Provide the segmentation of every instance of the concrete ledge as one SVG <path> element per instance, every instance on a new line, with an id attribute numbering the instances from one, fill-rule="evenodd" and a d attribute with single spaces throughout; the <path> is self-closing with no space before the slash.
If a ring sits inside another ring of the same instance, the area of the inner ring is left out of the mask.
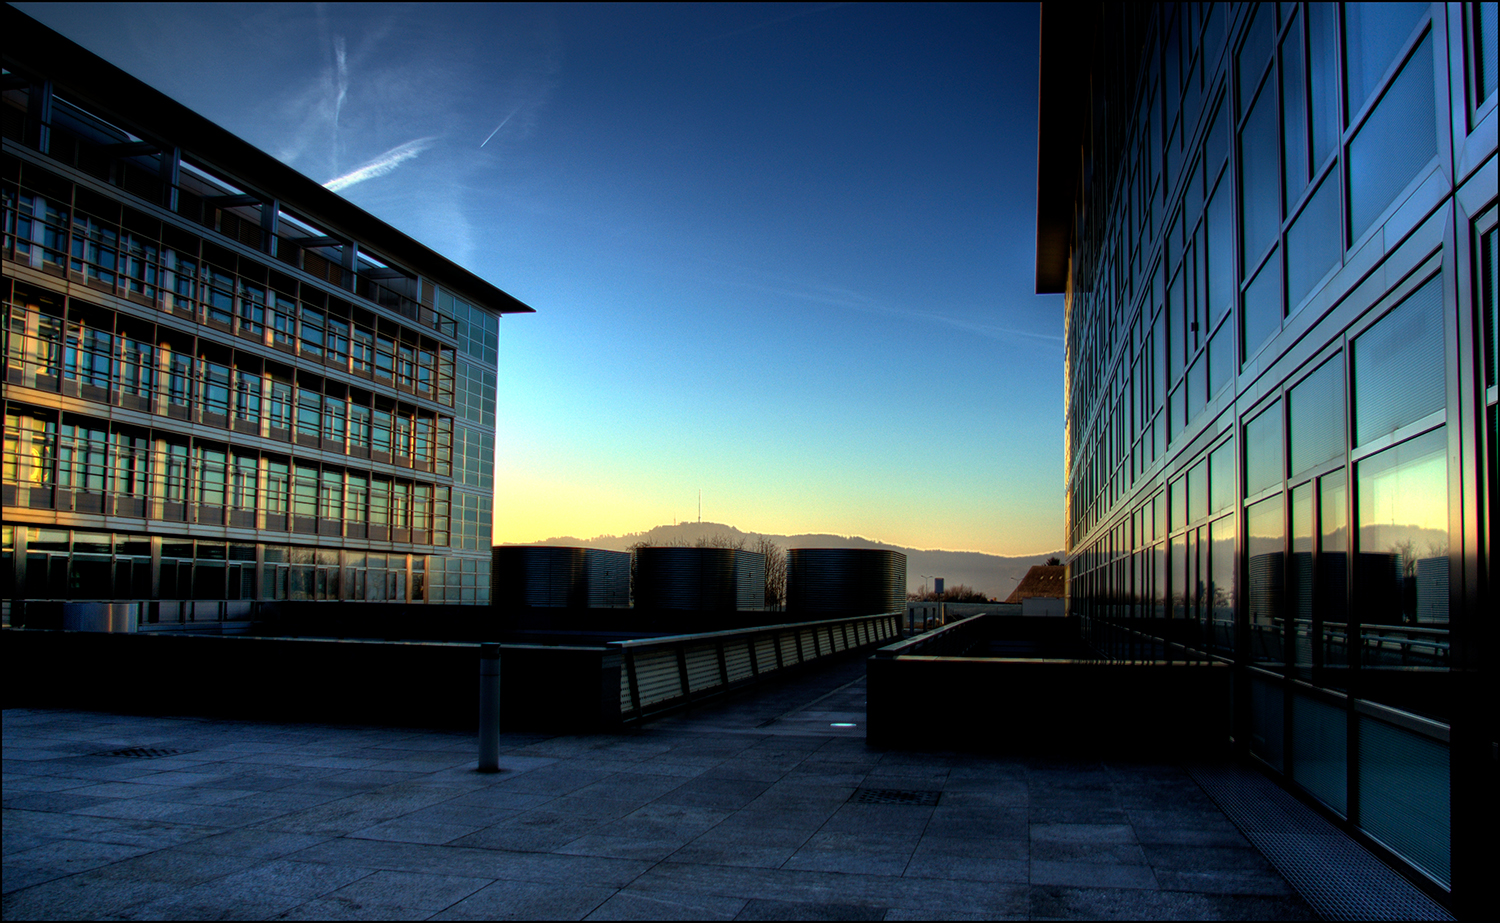
<path id="1" fill-rule="evenodd" d="M 478 644 L 84 632 L 6 629 L 0 636 L 4 707 L 78 708 L 121 712 L 474 729 L 478 720 Z M 509 730 L 585 730 L 619 723 L 620 654 L 605 649 L 509 645 L 502 647 L 502 728 Z"/>
<path id="2" fill-rule="evenodd" d="M 868 743 L 878 746 L 926 749 L 973 750 L 1008 753 L 1149 754 L 1228 752 L 1230 728 L 1230 667 L 1221 664 L 1113 663 L 1088 660 L 925 656 L 872 657 L 868 661 Z"/>

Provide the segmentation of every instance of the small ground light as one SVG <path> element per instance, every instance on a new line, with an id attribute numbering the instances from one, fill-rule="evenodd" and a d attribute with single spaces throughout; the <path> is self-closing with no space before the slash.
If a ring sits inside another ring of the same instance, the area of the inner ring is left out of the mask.
<path id="1" fill-rule="evenodd" d="M 843 722 L 830 723 L 832 727 L 856 727 L 855 723 Z"/>

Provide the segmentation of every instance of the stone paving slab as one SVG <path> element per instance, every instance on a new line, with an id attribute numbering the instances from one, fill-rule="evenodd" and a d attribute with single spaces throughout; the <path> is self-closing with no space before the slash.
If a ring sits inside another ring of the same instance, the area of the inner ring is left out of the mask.
<path id="1" fill-rule="evenodd" d="M 474 735 L 415 729 L 286 724 L 46 710 L 6 710 L 3 717 L 3 919 L 531 919 L 1311 919 L 1310 909 L 1182 769 L 1176 765 L 982 757 L 868 749 L 863 740 L 863 662 L 852 658 L 615 734 L 504 736 L 500 774 L 477 773 Z M 937 803 L 869 803 L 872 789 L 932 799 Z M 172 752 L 153 759 L 103 754 L 146 747 Z"/>

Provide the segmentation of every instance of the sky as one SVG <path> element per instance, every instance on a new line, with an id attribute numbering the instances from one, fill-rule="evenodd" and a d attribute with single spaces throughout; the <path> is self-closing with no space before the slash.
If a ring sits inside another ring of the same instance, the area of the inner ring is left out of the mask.
<path id="1" fill-rule="evenodd" d="M 852 534 L 897 545 L 1018 555 L 1050 552 L 1064 545 L 1062 297 L 1034 295 L 1038 11 L 1036 5 L 928 4 L 521 5 L 15 4 L 21 9 L 537 309 L 501 320 L 494 539 L 499 543 L 634 532 L 699 516 L 749 532 Z"/>

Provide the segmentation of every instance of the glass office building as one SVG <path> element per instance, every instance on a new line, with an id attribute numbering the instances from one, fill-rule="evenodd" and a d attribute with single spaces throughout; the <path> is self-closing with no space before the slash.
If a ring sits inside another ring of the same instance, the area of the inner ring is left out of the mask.
<path id="1" fill-rule="evenodd" d="M 1037 289 L 1066 296 L 1066 496 L 1069 608 L 1095 646 L 1120 658 L 1216 658 L 1236 665 L 1235 697 L 1224 708 L 1224 728 L 1238 749 L 1454 906 L 1477 907 L 1493 832 L 1497 743 L 1490 516 L 1496 480 L 1497 12 L 1496 3 L 1180 4 L 1044 8 L 1041 57 Z"/>
<path id="2" fill-rule="evenodd" d="M 488 604 L 499 317 L 531 308 L 85 50 L 6 6 L 3 90 L 4 445 L 0 537 L 0 594 L 7 624 L 128 630 L 239 630 L 274 608 L 281 613 L 326 604 Z"/>

